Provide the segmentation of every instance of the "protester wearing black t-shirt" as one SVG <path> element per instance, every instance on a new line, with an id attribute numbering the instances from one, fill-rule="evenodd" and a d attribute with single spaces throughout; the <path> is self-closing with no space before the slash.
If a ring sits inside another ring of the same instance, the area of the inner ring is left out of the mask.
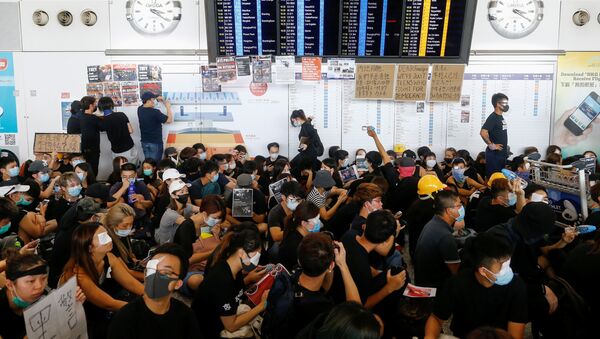
<path id="1" fill-rule="evenodd" d="M 390 270 L 379 271 L 374 276 L 370 262 L 370 253 L 376 253 L 383 257 L 387 256 L 393 246 L 395 237 L 399 230 L 399 225 L 392 214 L 386 210 L 380 210 L 369 213 L 364 232 L 361 236 L 348 237 L 344 236 L 342 241 L 346 252 L 346 261 L 353 279 L 356 284 L 362 303 L 365 307 L 376 310 L 383 318 L 385 325 L 386 331 L 394 332 L 395 325 L 393 320 L 399 300 L 399 293 L 395 292 L 403 288 L 407 278 L 405 270 L 393 275 Z M 338 294 L 344 288 L 338 288 L 334 293 L 338 302 L 343 298 Z M 336 271 L 336 276 L 341 272 Z M 341 281 L 336 277 L 337 282 Z"/>
<path id="2" fill-rule="evenodd" d="M 494 108 L 494 112 L 489 115 L 482 127 L 480 133 L 483 140 L 487 145 L 485 158 L 486 160 L 486 173 L 488 178 L 493 173 L 499 171 L 505 167 L 508 156 L 508 135 L 506 122 L 502 114 L 508 112 L 509 108 L 507 96 L 501 93 L 497 93 L 492 96 L 492 104 Z"/>
<path id="3" fill-rule="evenodd" d="M 269 211 L 267 219 L 268 227 L 268 237 L 269 253 L 271 260 L 275 259 L 277 255 L 280 242 L 283 238 L 283 232 L 285 225 L 286 218 L 294 212 L 301 201 L 305 196 L 304 191 L 298 182 L 294 181 L 290 181 L 283 183 L 280 192 L 281 195 L 279 203 Z"/>
<path id="4" fill-rule="evenodd" d="M 509 183 L 507 179 L 499 178 L 492 182 L 490 191 L 491 195 L 482 198 L 478 205 L 476 216 L 476 222 L 473 228 L 479 232 L 483 232 L 498 224 L 504 223 L 521 211 L 526 202 L 524 193 L 518 180 L 514 181 L 513 183 Z"/>
<path id="5" fill-rule="evenodd" d="M 346 300 L 360 303 L 360 297 L 346 262 L 346 253 L 342 243 L 332 242 L 331 238 L 322 233 L 309 234 L 303 239 L 298 248 L 298 259 L 300 270 L 294 283 L 295 295 L 293 306 L 293 319 L 279 327 L 279 337 L 274 333 L 270 333 L 274 338 L 281 337 L 287 337 L 294 338 L 298 332 L 316 318 L 319 314 L 329 312 L 335 305 L 333 300 L 326 295 L 332 285 L 333 279 L 333 269 L 337 266 L 341 273 L 346 295 Z"/>
<path id="6" fill-rule="evenodd" d="M 66 172 L 61 175 L 59 183 L 62 193 L 61 197 L 57 200 L 53 199 L 48 203 L 48 207 L 46 211 L 45 218 L 47 221 L 52 220 L 56 220 L 57 224 L 60 224 L 61 217 L 80 199 L 80 195 L 82 190 L 81 182 L 78 176 L 73 172 Z"/>
<path id="7" fill-rule="evenodd" d="M 388 203 L 386 207 L 395 213 L 399 211 L 406 211 L 411 204 L 417 199 L 417 187 L 419 178 L 414 176 L 416 169 L 416 165 L 413 159 L 406 157 L 400 158 L 398 161 L 399 171 L 397 171 L 392 164 L 390 157 L 381 143 L 376 133 L 373 129 L 368 129 L 367 134 L 372 137 L 383 160 L 383 166 L 380 168 L 383 175 L 389 184 L 389 188 L 386 201 Z"/>
<path id="8" fill-rule="evenodd" d="M 150 92 L 146 92 L 141 95 L 142 105 L 138 107 L 137 113 L 140 127 L 141 143 L 145 158 L 151 158 L 158 162 L 163 158 L 163 146 L 162 124 L 168 124 L 173 122 L 173 114 L 169 100 L 164 100 L 162 96 Z M 167 112 L 166 116 L 156 106 L 162 101 Z"/>
<path id="9" fill-rule="evenodd" d="M 112 156 L 114 158 L 118 156 L 124 156 L 130 163 L 137 164 L 139 159 L 138 160 L 137 148 L 134 144 L 131 134 L 133 133 L 133 128 L 127 116 L 121 112 L 114 112 L 114 103 L 111 97 L 101 97 L 98 102 L 98 107 L 99 111 L 104 113 L 104 117 L 101 124 L 103 131 L 104 129 L 111 144 Z"/>
<path id="10" fill-rule="evenodd" d="M 100 131 L 104 131 L 103 130 L 100 118 L 93 113 L 97 110 L 95 97 L 86 96 L 81 99 L 82 108 L 84 111 L 80 118 L 81 134 L 81 149 L 87 163 L 91 164 L 94 173 L 98 173 L 99 160 L 100 156 Z"/>
<path id="11" fill-rule="evenodd" d="M 427 321 L 425 339 L 438 338 L 441 332 L 443 321 L 447 320 L 452 316 L 451 328 L 454 336 L 463 338 L 471 331 L 482 326 L 488 326 L 506 329 L 514 339 L 524 338 L 525 325 L 528 321 L 527 308 L 527 291 L 526 286 L 519 276 L 514 275 L 510 266 L 512 249 L 510 244 L 505 238 L 486 233 L 482 233 L 473 240 L 468 248 L 469 254 L 473 261 L 474 267 L 463 271 L 448 280 L 436 296 L 433 313 Z"/>
<path id="12" fill-rule="evenodd" d="M 298 263 L 297 256 L 298 247 L 304 237 L 310 233 L 316 233 L 320 231 L 322 224 L 319 215 L 319 209 L 312 202 L 304 201 L 298 205 L 285 227 L 282 240 L 280 244 L 278 257 L 280 263 L 286 267 L 290 271 L 294 270 Z"/>
<path id="13" fill-rule="evenodd" d="M 548 204 L 541 202 L 529 202 L 518 215 L 505 224 L 501 224 L 493 227 L 486 232 L 503 236 L 512 243 L 514 250 L 511 261 L 511 268 L 527 283 L 528 310 L 530 315 L 530 319 L 534 324 L 545 336 L 551 334 L 555 335 L 564 329 L 560 324 L 552 319 L 552 315 L 560 304 L 556 294 L 548 285 L 545 273 L 539 264 L 540 257 L 545 256 L 552 250 L 558 250 L 565 247 L 574 240 L 576 233 L 575 229 L 566 229 L 558 242 L 549 246 L 543 246 L 545 235 L 551 233 L 555 230 L 556 215 Z"/>
<path id="14" fill-rule="evenodd" d="M 457 244 L 452 234 L 453 230 L 452 226 L 456 220 L 464 216 L 464 208 L 461 203 L 458 194 L 452 191 L 439 191 L 435 197 L 434 205 L 435 211 L 435 215 L 431 220 L 424 228 L 418 240 L 414 256 L 415 278 L 416 284 L 420 286 L 434 287 L 439 288 L 451 276 L 457 274 L 461 260 L 459 256 Z"/>
<path id="15" fill-rule="evenodd" d="M 195 338 L 200 338 L 199 325 L 193 311 L 180 301 L 172 298 L 173 293 L 183 285 L 183 279 L 186 275 L 188 266 L 187 259 L 179 246 L 171 243 L 162 245 L 155 250 L 153 255 L 146 265 L 143 296 L 129 303 L 120 309 L 111 322 L 108 333 L 108 338 L 112 339 L 121 338 Z M 204 323 L 205 327 L 213 324 Z"/>
<path id="16" fill-rule="evenodd" d="M 224 236 L 220 249 L 216 252 L 212 259 L 212 264 L 197 292 L 191 306 L 196 315 L 199 323 L 203 324 L 200 329 L 202 335 L 206 338 L 218 338 L 223 329 L 233 333 L 250 322 L 265 309 L 268 294 L 266 290 L 261 297 L 261 303 L 246 312 L 238 314 L 238 308 L 240 304 L 244 286 L 257 281 L 267 272 L 263 269 L 257 268 L 261 253 L 261 239 L 258 229 L 253 224 L 236 231 L 231 231 Z M 243 272 L 248 273 L 244 280 Z"/>
<path id="17" fill-rule="evenodd" d="M 250 217 L 230 216 L 235 220 L 239 222 L 250 221 L 256 223 L 262 223 L 265 221 L 267 212 L 266 199 L 265 195 L 259 190 L 256 188 L 256 181 L 252 180 L 252 175 L 245 173 L 238 176 L 237 181 L 237 188 L 242 189 L 252 189 L 252 216 Z M 229 209 L 233 210 L 233 195 L 229 197 L 229 198 L 226 204 Z"/>
<path id="18" fill-rule="evenodd" d="M 81 130 L 80 119 L 82 112 L 82 108 L 80 100 L 74 100 L 70 106 L 70 111 L 71 115 L 68 120 L 67 125 L 67 134 L 81 134 Z"/>

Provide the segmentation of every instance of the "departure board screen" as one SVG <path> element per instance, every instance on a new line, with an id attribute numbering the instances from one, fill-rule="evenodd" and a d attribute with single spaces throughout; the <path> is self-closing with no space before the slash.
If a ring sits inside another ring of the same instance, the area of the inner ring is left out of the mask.
<path id="1" fill-rule="evenodd" d="M 280 55 L 367 58 L 373 60 L 377 58 L 396 59 L 408 59 L 419 63 L 421 59 L 449 60 L 468 61 L 475 10 L 476 0 L 205 0 L 207 8 L 207 23 L 209 46 L 209 56 L 213 61 L 215 56 Z"/>
<path id="2" fill-rule="evenodd" d="M 217 29 L 218 55 L 223 56 L 262 55 L 271 55 L 277 53 L 277 0 L 215 0 Z"/>
<path id="3" fill-rule="evenodd" d="M 404 28 L 402 40 L 402 57 L 456 57 L 460 56 L 466 5 L 466 0 L 405 0 L 405 7 Z"/>
<path id="4" fill-rule="evenodd" d="M 334 56 L 338 54 L 339 27 L 338 23 L 339 19 L 339 0 L 279 0 L 279 17 L 280 55 L 316 56 L 329 55 Z"/>
<path id="5" fill-rule="evenodd" d="M 399 56 L 401 28 L 402 8 L 402 0 L 342 0 L 341 39 L 341 49 L 340 54 L 346 56 Z"/>

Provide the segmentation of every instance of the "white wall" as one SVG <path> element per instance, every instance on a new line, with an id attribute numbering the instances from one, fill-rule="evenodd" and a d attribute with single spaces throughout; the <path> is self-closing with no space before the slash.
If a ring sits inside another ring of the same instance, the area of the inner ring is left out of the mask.
<path id="1" fill-rule="evenodd" d="M 125 0 L 62 0 L 21 0 L 20 5 L 21 32 L 22 47 L 14 53 L 16 78 L 19 133 L 17 138 L 22 158 L 31 157 L 34 132 L 61 132 L 60 110 L 61 94 L 70 93 L 70 101 L 85 95 L 86 73 L 84 68 L 88 65 L 129 61 L 139 63 L 145 61 L 163 64 L 165 81 L 171 91 L 196 90 L 182 85 L 198 72 L 198 66 L 204 59 L 197 56 L 183 57 L 169 56 L 145 57 L 140 55 L 131 57 L 117 56 L 107 57 L 103 51 L 107 49 L 173 49 L 194 50 L 206 48 L 204 0 L 182 0 L 185 9 L 182 21 L 176 30 L 167 37 L 152 39 L 141 37 L 131 29 L 125 19 Z M 486 18 L 487 2 L 479 0 L 472 49 L 478 51 L 491 50 L 508 52 L 516 50 L 599 50 L 600 45 L 591 36 L 598 36 L 600 28 L 596 18 L 600 10 L 596 1 L 545 0 L 545 17 L 538 30 L 524 40 L 512 40 L 503 38 L 493 32 Z M 582 34 L 582 30 L 574 29 L 569 22 L 574 7 L 590 8 L 591 21 L 586 28 L 591 34 Z M 83 8 L 93 8 L 99 15 L 98 24 L 91 28 L 83 26 L 79 20 L 79 14 Z M 51 17 L 51 23 L 41 28 L 34 25 L 31 20 L 32 10 L 45 9 Z M 73 25 L 65 28 L 56 23 L 55 16 L 58 9 L 69 9 L 75 16 Z M 532 55 L 511 58 L 517 62 L 539 61 L 556 63 L 556 56 Z M 263 138 L 248 138 L 252 153 L 264 152 Z M 123 109 L 134 123 L 135 131 L 134 140 L 138 141 L 137 119 L 134 106 Z M 486 57 L 472 57 L 471 62 L 512 59 L 503 54 Z M 103 156 L 101 163 L 103 168 L 110 167 L 109 158 Z M 434 148 L 440 151 L 446 144 L 435 144 Z M 6 13 L 0 13 L 0 22 L 6 21 Z M 241 118 L 240 124 L 248 125 L 249 121 Z M 288 120 L 281 118 L 282 129 Z M 0 4 L 8 1 L 14 4 L 15 0 L 0 0 Z M 394 141 L 389 139 L 387 146 L 391 147 Z M 103 148 L 103 154 L 108 155 L 108 148 Z M 289 140 L 280 140 L 286 147 Z M 283 118 L 290 112 L 281 112 Z M 483 147 L 483 145 L 474 145 L 474 149 Z M 169 128 L 180 128 L 180 124 Z M 291 150 L 296 146 L 290 144 Z"/>

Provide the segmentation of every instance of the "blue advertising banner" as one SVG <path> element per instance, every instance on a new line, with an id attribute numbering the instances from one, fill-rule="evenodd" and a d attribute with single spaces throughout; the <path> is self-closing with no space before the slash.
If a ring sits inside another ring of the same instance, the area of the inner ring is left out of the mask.
<path id="1" fill-rule="evenodd" d="M 0 52 L 0 133 L 17 133 L 18 131 L 17 125 L 16 102 L 14 95 L 15 88 L 14 77 L 14 71 L 13 56 L 11 52 Z"/>

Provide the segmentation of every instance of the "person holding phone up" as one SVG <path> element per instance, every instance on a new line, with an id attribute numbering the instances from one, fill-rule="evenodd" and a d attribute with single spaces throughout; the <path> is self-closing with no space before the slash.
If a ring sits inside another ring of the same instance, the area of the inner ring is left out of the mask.
<path id="1" fill-rule="evenodd" d="M 494 112 L 489 115 L 481 129 L 480 134 L 483 140 L 487 145 L 485 157 L 486 161 L 486 175 L 489 177 L 492 173 L 497 172 L 504 168 L 508 157 L 508 140 L 507 125 L 503 114 L 509 111 L 508 98 L 504 93 L 497 93 L 492 96 L 492 104 L 494 108 Z"/>

